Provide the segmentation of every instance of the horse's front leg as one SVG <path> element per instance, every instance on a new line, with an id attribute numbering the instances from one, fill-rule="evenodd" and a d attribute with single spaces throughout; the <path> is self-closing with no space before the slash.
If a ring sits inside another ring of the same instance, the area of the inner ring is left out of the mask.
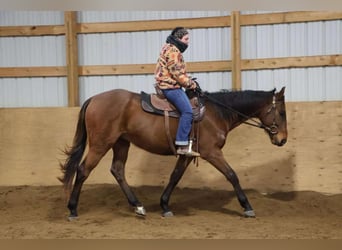
<path id="1" fill-rule="evenodd" d="M 239 180 L 235 172 L 225 160 L 221 151 L 219 150 L 219 151 L 214 153 L 213 151 L 207 156 L 202 155 L 205 160 L 206 160 L 210 163 L 218 170 L 223 174 L 232 185 L 234 189 L 240 204 L 244 209 L 244 215 L 247 217 L 255 217 L 255 214 L 252 207 L 249 202 L 246 195 L 245 194 L 240 185 Z"/>
<path id="2" fill-rule="evenodd" d="M 164 191 L 160 199 L 160 205 L 163 211 L 162 215 L 165 217 L 169 217 L 174 216 L 172 212 L 169 208 L 169 203 L 170 197 L 174 189 L 180 180 L 188 166 L 193 158 L 184 156 L 179 156 L 175 168 L 172 173 L 170 177 L 169 182 Z"/>

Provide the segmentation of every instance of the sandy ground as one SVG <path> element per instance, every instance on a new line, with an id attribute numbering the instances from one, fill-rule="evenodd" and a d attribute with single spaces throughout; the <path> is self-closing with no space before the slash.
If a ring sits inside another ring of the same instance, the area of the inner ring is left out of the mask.
<path id="1" fill-rule="evenodd" d="M 0 239 L 67 239 L 71 238 L 76 239 L 86 238 L 99 239 L 247 239 L 342 239 L 342 194 L 328 196 L 314 192 L 294 192 L 267 194 L 262 194 L 254 190 L 246 190 L 247 195 L 256 212 L 257 218 L 244 218 L 236 197 L 232 191 L 204 189 L 182 188 L 176 188 L 172 197 L 170 204 L 175 216 L 171 218 L 161 218 L 161 210 L 159 206 L 159 200 L 163 187 L 143 186 L 134 188 L 137 195 L 143 203 L 147 211 L 147 216 L 143 218 L 136 216 L 117 185 L 103 184 L 91 185 L 87 184 L 82 191 L 79 207 L 79 219 L 70 223 L 67 219 L 68 211 L 65 205 L 64 198 L 61 186 L 26 186 L 0 187 Z"/>

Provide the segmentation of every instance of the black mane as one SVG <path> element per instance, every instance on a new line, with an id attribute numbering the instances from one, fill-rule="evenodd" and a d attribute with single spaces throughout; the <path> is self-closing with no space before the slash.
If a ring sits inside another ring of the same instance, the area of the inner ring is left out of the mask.
<path id="1" fill-rule="evenodd" d="M 205 95 L 206 102 L 211 104 L 219 115 L 224 119 L 228 119 L 232 118 L 232 115 L 237 115 L 232 110 L 232 109 L 244 114 L 249 115 L 254 112 L 257 107 L 260 107 L 270 100 L 270 98 L 274 95 L 275 89 L 271 91 L 265 91 L 243 90 L 227 90 L 226 89 L 216 92 L 205 92 L 204 97 Z"/>

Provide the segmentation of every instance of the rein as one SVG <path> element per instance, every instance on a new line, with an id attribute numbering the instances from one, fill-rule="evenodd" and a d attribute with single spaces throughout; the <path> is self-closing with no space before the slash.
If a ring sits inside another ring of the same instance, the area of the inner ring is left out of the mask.
<path id="1" fill-rule="evenodd" d="M 195 91 L 199 93 L 199 95 L 206 97 L 208 99 L 219 106 L 220 106 L 231 111 L 236 114 L 246 119 L 243 123 L 252 126 L 259 128 L 261 128 L 265 130 L 271 134 L 274 135 L 278 133 L 278 127 L 276 123 L 275 122 L 275 116 L 274 118 L 272 126 L 268 126 L 238 111 L 220 102 L 208 95 L 204 93 L 203 92 L 200 88 L 196 88 L 196 90 Z M 271 110 L 276 108 L 276 99 L 274 94 L 273 96 L 272 105 L 268 111 L 268 113 L 272 111 Z M 247 120 L 250 120 L 253 122 L 248 122 Z"/>

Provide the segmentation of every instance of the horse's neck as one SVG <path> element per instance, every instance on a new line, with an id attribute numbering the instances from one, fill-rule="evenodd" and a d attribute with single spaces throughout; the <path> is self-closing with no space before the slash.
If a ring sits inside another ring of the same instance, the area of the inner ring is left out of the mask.
<path id="1" fill-rule="evenodd" d="M 267 98 L 258 98 L 252 97 L 256 100 L 254 101 L 250 101 L 254 99 L 249 99 L 245 97 L 246 102 L 232 103 L 232 107 L 236 112 L 236 114 L 232 116 L 231 121 L 232 126 L 231 130 L 232 129 L 238 126 L 250 118 L 259 118 L 260 113 L 264 106 L 269 102 Z"/>
<path id="2" fill-rule="evenodd" d="M 258 118 L 260 112 L 265 105 L 267 103 L 254 102 L 256 103 L 251 103 L 238 107 L 236 107 L 236 110 L 248 117 L 253 118 Z"/>

